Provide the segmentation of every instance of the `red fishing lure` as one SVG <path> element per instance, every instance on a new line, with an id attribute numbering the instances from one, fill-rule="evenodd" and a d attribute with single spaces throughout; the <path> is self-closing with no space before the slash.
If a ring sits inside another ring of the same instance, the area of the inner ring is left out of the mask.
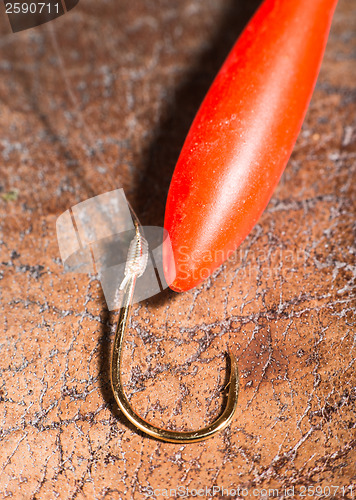
<path id="1" fill-rule="evenodd" d="M 253 228 L 269 201 L 288 161 L 302 124 L 317 78 L 337 0 L 265 0 L 245 29 L 216 77 L 193 122 L 178 160 L 171 183 L 166 206 L 165 227 L 169 234 L 173 248 L 174 264 L 168 251 L 164 256 L 165 270 L 168 283 L 175 268 L 176 276 L 171 288 L 177 291 L 185 291 L 197 286 L 227 259 Z"/>

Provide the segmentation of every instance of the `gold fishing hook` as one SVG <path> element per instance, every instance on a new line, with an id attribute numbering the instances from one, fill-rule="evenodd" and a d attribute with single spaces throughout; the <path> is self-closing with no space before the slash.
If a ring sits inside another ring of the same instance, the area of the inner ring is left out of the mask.
<path id="1" fill-rule="evenodd" d="M 209 425 L 199 430 L 186 432 L 172 431 L 154 426 L 135 413 L 130 404 L 124 392 L 121 380 L 121 360 L 123 347 L 125 339 L 125 334 L 129 324 L 131 312 L 131 307 L 138 273 L 133 273 L 125 277 L 125 284 L 123 288 L 123 296 L 112 353 L 111 372 L 111 385 L 117 403 L 127 419 L 143 432 L 159 440 L 175 443 L 188 443 L 197 442 L 213 436 L 218 432 L 224 429 L 230 422 L 236 409 L 239 391 L 238 369 L 236 357 L 230 352 L 230 379 L 228 384 L 229 390 L 225 408 L 223 412 L 219 418 Z M 134 220 L 136 231 L 136 238 L 142 237 L 139 228 L 138 221 Z"/>

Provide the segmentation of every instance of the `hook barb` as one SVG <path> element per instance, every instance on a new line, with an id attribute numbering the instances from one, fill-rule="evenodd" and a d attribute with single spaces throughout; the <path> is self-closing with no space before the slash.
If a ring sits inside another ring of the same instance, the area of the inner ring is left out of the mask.
<path id="1" fill-rule="evenodd" d="M 154 426 L 135 413 L 130 404 L 124 392 L 121 380 L 121 363 L 122 351 L 125 339 L 125 334 L 128 327 L 131 313 L 131 306 L 138 274 L 133 273 L 125 278 L 125 283 L 123 287 L 123 301 L 119 316 L 112 354 L 111 369 L 111 386 L 117 403 L 121 410 L 130 422 L 143 432 L 161 441 L 176 443 L 191 443 L 204 440 L 213 436 L 218 432 L 224 429 L 230 422 L 236 409 L 237 405 L 239 390 L 238 368 L 236 358 L 234 354 L 230 353 L 230 379 L 228 384 L 229 390 L 225 407 L 223 412 L 219 418 L 209 425 L 199 430 L 184 432 L 167 430 L 159 427 Z M 136 236 L 140 235 L 138 224 L 135 223 L 136 229 Z"/>

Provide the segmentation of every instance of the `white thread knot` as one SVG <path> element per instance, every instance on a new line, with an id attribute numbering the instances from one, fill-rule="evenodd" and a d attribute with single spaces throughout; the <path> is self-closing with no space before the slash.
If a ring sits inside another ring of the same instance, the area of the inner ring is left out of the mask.
<path id="1" fill-rule="evenodd" d="M 138 278 L 143 275 L 146 269 L 148 260 L 148 244 L 145 238 L 141 234 L 137 233 L 131 242 L 129 247 L 125 269 L 124 278 L 118 290 L 123 290 L 129 280 L 134 276 Z"/>

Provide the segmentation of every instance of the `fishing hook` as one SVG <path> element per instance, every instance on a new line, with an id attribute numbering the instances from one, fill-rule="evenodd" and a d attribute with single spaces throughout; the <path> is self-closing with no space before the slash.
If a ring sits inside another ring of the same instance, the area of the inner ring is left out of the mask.
<path id="1" fill-rule="evenodd" d="M 134 218 L 136 233 L 130 245 L 125 272 L 125 276 L 120 288 L 123 292 L 122 305 L 119 316 L 113 348 L 111 366 L 111 387 L 117 403 L 127 419 L 143 432 L 159 440 L 175 443 L 188 443 L 197 442 L 213 436 L 218 432 L 224 429 L 230 422 L 236 409 L 239 391 L 238 366 L 235 355 L 230 352 L 230 379 L 227 385 L 229 392 L 224 410 L 220 417 L 209 425 L 199 430 L 184 432 L 168 430 L 152 425 L 134 412 L 125 394 L 121 380 L 121 359 L 125 336 L 129 324 L 131 313 L 131 307 L 137 278 L 144 273 L 147 262 L 147 243 L 140 231 L 138 219 Z"/>

